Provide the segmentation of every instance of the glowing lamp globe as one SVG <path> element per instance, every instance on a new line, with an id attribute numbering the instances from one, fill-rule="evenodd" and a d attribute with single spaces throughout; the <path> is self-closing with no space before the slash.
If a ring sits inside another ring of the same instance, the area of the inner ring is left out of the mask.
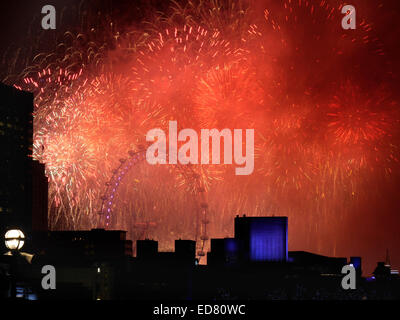
<path id="1" fill-rule="evenodd" d="M 22 231 L 17 229 L 13 229 L 8 231 L 7 231 L 5 235 L 5 244 L 8 249 L 13 251 L 15 250 L 19 250 L 23 247 L 24 243 L 25 237 Z"/>

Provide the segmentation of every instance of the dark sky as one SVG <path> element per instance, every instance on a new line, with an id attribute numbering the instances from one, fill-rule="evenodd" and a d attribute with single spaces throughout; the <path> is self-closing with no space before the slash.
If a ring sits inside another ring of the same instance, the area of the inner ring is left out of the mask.
<path id="1" fill-rule="evenodd" d="M 149 8 L 156 8 L 161 11 L 168 7 L 168 1 L 158 0 L 55 0 L 51 1 L 45 0 L 17 0 L 13 1 L 0 1 L 0 39 L 1 43 L 0 52 L 0 78 L 3 79 L 7 74 L 7 62 L 8 58 L 5 58 L 5 53 L 9 53 L 8 57 L 19 48 L 24 48 L 35 43 L 36 47 L 35 54 L 42 52 L 47 52 L 55 48 L 50 47 L 55 43 L 55 37 L 59 36 L 66 31 L 79 31 L 81 27 L 80 24 L 82 17 L 78 16 L 78 8 L 84 9 L 79 12 L 86 11 L 88 15 L 95 15 L 100 13 L 104 13 L 112 15 L 113 21 L 120 20 L 126 25 L 133 24 L 142 20 Z M 42 30 L 41 25 L 41 20 L 44 15 L 41 12 L 43 5 L 53 5 L 56 10 L 56 30 Z M 36 43 L 38 35 L 41 40 L 39 45 Z M 20 66 L 15 71 L 22 71 L 24 67 Z"/>
<path id="2" fill-rule="evenodd" d="M 75 4 L 79 4 L 80 0 L 58 0 L 54 1 L 42 0 L 35 0 L 31 1 L 25 0 L 14 0 L 12 1 L 2 1 L 0 5 L 0 23 L 2 50 L 12 43 L 21 43 L 25 39 L 28 28 L 34 19 L 42 16 L 41 10 L 44 5 L 51 4 L 57 7 L 63 7 L 66 5 L 71 6 Z M 40 19 L 37 28 L 41 28 Z"/>
<path id="3" fill-rule="evenodd" d="M 28 31 L 35 33 L 37 27 L 37 32 L 41 32 L 41 27 L 40 23 L 42 15 L 41 10 L 44 5 L 50 4 L 56 7 L 57 15 L 57 29 L 62 28 L 66 30 L 73 29 L 76 24 L 77 19 L 72 19 L 64 18 L 60 26 L 60 16 L 62 11 L 66 8 L 71 9 L 85 3 L 91 12 L 100 11 L 112 12 L 113 15 L 119 15 L 122 11 L 126 16 L 129 14 L 132 21 L 138 21 L 137 12 L 129 12 L 134 6 L 140 10 L 144 3 L 148 6 L 150 5 L 161 10 L 167 6 L 168 1 L 152 0 L 56 0 L 49 1 L 45 0 L 13 0 L 13 1 L 0 1 L 0 43 L 2 44 L 0 48 L 0 57 L 12 45 L 19 47 L 25 45 L 30 34 Z M 385 51 L 389 59 L 397 61 L 400 54 L 399 38 L 400 30 L 400 22 L 398 18 L 400 13 L 400 1 L 396 0 L 354 0 L 349 2 L 358 9 L 357 14 L 357 20 L 365 18 L 372 23 L 375 31 L 385 46 Z M 250 0 L 256 5 L 261 2 L 265 3 L 266 1 Z M 47 30 L 50 37 L 55 35 L 55 31 Z M 186 1 L 177 1 L 184 3 Z"/>
<path id="4" fill-rule="evenodd" d="M 130 18 L 132 22 L 137 21 L 140 14 L 141 3 L 151 4 L 155 7 L 160 8 L 166 5 L 167 1 L 159 0 L 104 0 L 100 1 L 90 0 L 85 1 L 79 0 L 13 0 L 11 1 L 0 1 L 0 39 L 1 43 L 0 52 L 0 78 L 4 77 L 4 68 L 7 67 L 7 60 L 2 59 L 4 54 L 9 48 L 12 52 L 17 48 L 23 48 L 32 44 L 29 38 L 31 34 L 38 34 L 46 31 L 46 39 L 48 33 L 48 39 L 53 40 L 59 30 L 67 30 L 74 29 L 79 21 L 77 17 L 69 16 L 60 21 L 60 16 L 64 8 L 72 9 L 79 6 L 83 2 L 87 4 L 87 9 L 94 13 L 100 10 L 105 11 L 118 16 L 122 13 L 126 16 Z M 375 32 L 384 45 L 386 57 L 392 63 L 394 75 L 399 74 L 400 64 L 399 60 L 400 54 L 400 0 L 352 0 L 348 2 L 356 7 L 357 11 L 357 19 L 360 20 L 364 18 L 372 24 Z M 45 31 L 41 30 L 40 22 L 42 17 L 41 10 L 43 6 L 50 4 L 55 6 L 57 11 L 57 31 L 49 30 Z M 44 41 L 38 52 L 47 51 L 46 44 Z M 135 11 L 126 10 L 127 7 L 132 8 L 134 6 L 140 8 Z M 394 81 L 394 86 L 398 85 L 399 81 L 397 76 L 397 81 Z M 253 0 L 254 3 L 259 3 L 259 0 Z M 49 41 L 49 44 L 54 43 L 54 41 Z M 273 2 L 278 0 L 269 0 Z M 330 3 L 334 1 L 327 1 Z"/>

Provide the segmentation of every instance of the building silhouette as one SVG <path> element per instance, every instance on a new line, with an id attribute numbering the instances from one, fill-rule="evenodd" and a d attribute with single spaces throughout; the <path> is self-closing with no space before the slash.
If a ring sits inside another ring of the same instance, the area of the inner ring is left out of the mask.
<path id="1" fill-rule="evenodd" d="M 43 232 L 48 230 L 48 179 L 45 172 L 45 165 L 37 161 L 32 160 L 32 166 L 32 232 Z"/>
<path id="2" fill-rule="evenodd" d="M 243 261 L 260 262 L 274 262 L 287 261 L 288 257 L 288 217 L 241 217 L 237 216 L 234 221 L 234 225 L 235 239 L 237 240 L 239 247 L 239 259 Z"/>
<path id="3" fill-rule="evenodd" d="M 53 265 L 57 271 L 57 290 L 52 292 L 41 290 L 39 279 L 34 279 L 39 295 L 44 299 L 110 299 L 114 297 L 119 297 L 118 288 L 122 287 L 125 280 L 125 275 L 132 257 L 132 241 L 126 239 L 126 231 L 115 230 L 93 229 L 89 231 L 62 231 L 40 232 L 34 234 L 35 246 L 40 253 L 32 263 L 36 270 L 35 274 L 40 274 L 39 268 L 44 265 Z"/>
<path id="4" fill-rule="evenodd" d="M 7 229 L 17 228 L 23 231 L 27 239 L 27 245 L 29 246 L 33 230 L 40 231 L 47 231 L 47 209 L 48 185 L 44 165 L 32 160 L 33 122 L 33 94 L 0 83 L 0 143 L 2 147 L 2 153 L 0 159 L 0 232 L 3 237 Z M 5 250 L 4 243 L 1 242 L 1 251 Z"/>
<path id="5" fill-rule="evenodd" d="M 157 241 L 148 239 L 136 241 L 137 255 L 133 257 L 132 242 L 126 239 L 126 231 L 95 229 L 88 231 L 54 231 L 34 233 L 36 250 L 28 273 L 34 276 L 25 275 L 24 280 L 39 299 L 50 300 L 68 299 L 101 300 L 115 299 L 150 300 L 233 300 L 237 299 L 264 300 L 274 299 L 283 300 L 334 300 L 391 299 L 400 297 L 400 280 L 384 262 L 379 263 L 373 278 L 361 278 L 361 257 L 352 256 L 348 259 L 344 257 L 329 257 L 303 251 L 288 251 L 285 245 L 287 237 L 287 217 L 237 217 L 235 223 L 235 238 L 211 239 L 211 250 L 208 254 L 208 265 L 199 265 L 196 259 L 196 243 L 192 240 L 175 240 L 175 250 L 170 252 L 159 252 Z M 42 290 L 40 285 L 41 277 L 40 267 L 47 264 L 55 266 L 57 273 L 57 290 Z M 344 290 L 341 285 L 343 265 L 352 264 L 357 272 L 357 290 Z M 8 281 L 0 277 L 3 284 Z M 252 243 L 254 236 L 259 240 Z M 274 244 L 280 242 L 277 250 Z M 0 275 L 3 267 L 0 262 Z M 259 244 L 260 248 L 253 248 Z"/>
<path id="6" fill-rule="evenodd" d="M 215 239 L 211 239 L 211 250 L 206 257 L 209 265 L 221 264 L 230 265 L 240 264 L 245 265 L 249 263 L 276 262 L 284 262 L 288 260 L 288 221 L 287 217 L 246 217 L 245 215 L 242 217 L 236 216 L 234 223 L 234 238 Z"/>

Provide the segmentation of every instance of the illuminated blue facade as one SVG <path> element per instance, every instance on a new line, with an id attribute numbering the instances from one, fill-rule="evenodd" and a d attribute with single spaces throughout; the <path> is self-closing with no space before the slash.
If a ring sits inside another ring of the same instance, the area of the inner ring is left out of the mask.
<path id="1" fill-rule="evenodd" d="M 234 265 L 238 262 L 239 256 L 239 250 L 240 248 L 237 239 L 233 238 L 225 238 L 223 239 L 211 239 L 211 250 L 207 256 L 207 261 L 208 265 L 220 265 L 229 266 Z"/>
<path id="2" fill-rule="evenodd" d="M 361 269 L 361 257 L 350 257 L 350 264 L 353 264 L 354 268 L 357 269 Z"/>
<path id="3" fill-rule="evenodd" d="M 236 217 L 235 222 L 235 238 L 241 241 L 243 254 L 242 259 L 253 262 L 273 262 L 288 261 L 288 217 Z"/>
<path id="4" fill-rule="evenodd" d="M 238 260 L 239 248 L 237 239 L 231 238 L 225 238 L 224 241 L 224 248 L 225 262 L 228 266 L 229 265 L 237 263 Z"/>
<path id="5" fill-rule="evenodd" d="M 356 270 L 356 271 L 360 276 L 362 273 L 362 261 L 361 257 L 350 257 L 350 264 L 352 264 Z"/>
<path id="6" fill-rule="evenodd" d="M 232 238 L 225 238 L 224 240 L 225 252 L 229 254 L 237 254 L 238 250 L 238 245 L 236 239 Z"/>

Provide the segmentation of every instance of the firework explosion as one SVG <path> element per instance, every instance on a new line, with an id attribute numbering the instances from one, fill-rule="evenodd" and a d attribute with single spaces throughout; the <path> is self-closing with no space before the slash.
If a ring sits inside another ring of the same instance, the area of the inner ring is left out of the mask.
<path id="1" fill-rule="evenodd" d="M 362 20 L 354 33 L 340 29 L 341 5 L 324 1 L 288 0 L 279 4 L 218 0 L 181 5 L 174 3 L 162 14 L 150 11 L 143 24 L 127 25 L 106 19 L 103 29 L 86 24 L 88 32 L 63 34 L 54 52 L 38 54 L 14 83 L 16 88 L 35 92 L 34 131 L 34 157 L 45 164 L 50 183 L 50 228 L 96 228 L 102 195 L 120 160 L 128 157 L 128 153 L 144 143 L 147 130 L 158 127 L 166 130 L 169 120 L 177 120 L 180 128 L 254 128 L 256 135 L 256 171 L 249 177 L 235 177 L 232 168 L 225 166 L 194 166 L 187 170 L 171 165 L 152 167 L 146 164 L 138 165 L 126 175 L 113 205 L 115 227 L 130 230 L 132 238 L 139 237 L 136 227 L 139 223 L 153 221 L 156 231 L 150 236 L 170 243 L 175 236 L 193 238 L 196 221 L 195 212 L 199 201 L 193 181 L 194 173 L 209 194 L 210 234 L 214 237 L 232 235 L 232 219 L 238 212 L 250 215 L 284 215 L 289 217 L 293 238 L 303 237 L 297 244 L 327 254 L 336 254 L 342 244 L 335 240 L 334 232 L 366 206 L 365 199 L 386 193 L 384 185 L 399 177 L 398 159 L 399 123 L 398 104 L 389 89 L 361 80 L 360 74 L 385 69 L 378 74 L 387 74 L 382 58 L 385 53 L 370 24 Z"/>

